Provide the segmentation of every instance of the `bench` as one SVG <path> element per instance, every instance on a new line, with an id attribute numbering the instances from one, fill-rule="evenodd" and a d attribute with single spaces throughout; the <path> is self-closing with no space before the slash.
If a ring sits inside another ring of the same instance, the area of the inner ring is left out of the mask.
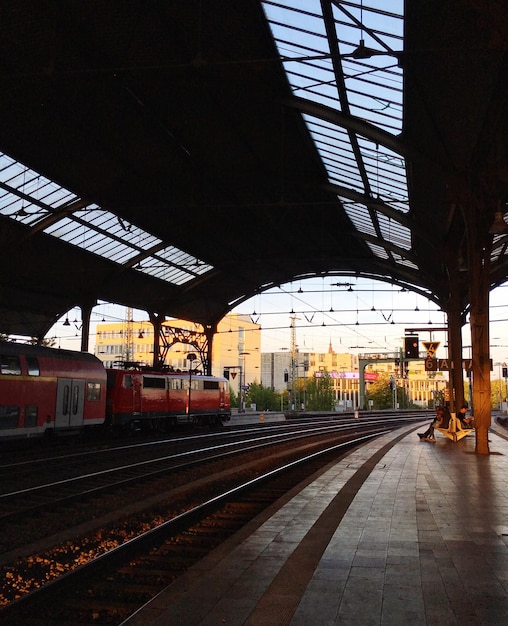
<path id="1" fill-rule="evenodd" d="M 456 416 L 453 412 L 449 421 L 448 428 L 440 428 L 436 427 L 435 430 L 437 430 L 445 436 L 456 442 L 469 434 L 474 432 L 474 428 L 468 428 L 464 429 L 461 424 L 460 420 Z"/>

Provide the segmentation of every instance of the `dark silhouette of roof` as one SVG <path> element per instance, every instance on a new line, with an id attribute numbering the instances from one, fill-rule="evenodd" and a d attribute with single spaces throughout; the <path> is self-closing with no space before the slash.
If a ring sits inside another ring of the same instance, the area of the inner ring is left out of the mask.
<path id="1" fill-rule="evenodd" d="M 383 279 L 425 295 L 446 309 L 452 283 L 457 286 L 462 314 L 469 309 L 470 260 L 472 246 L 488 247 L 491 287 L 504 282 L 507 274 L 506 235 L 488 233 L 497 212 L 504 215 L 508 188 L 508 4 L 502 0 L 482 4 L 472 0 L 414 0 L 405 3 L 406 15 L 362 7 L 360 2 L 262 2 L 258 0 L 108 0 L 67 1 L 4 0 L 0 7 L 0 309 L 0 332 L 41 336 L 69 309 L 103 300 L 214 326 L 231 308 L 262 290 L 294 279 L 320 275 L 360 275 Z M 398 35 L 390 32 L 392 24 L 404 26 Z"/>

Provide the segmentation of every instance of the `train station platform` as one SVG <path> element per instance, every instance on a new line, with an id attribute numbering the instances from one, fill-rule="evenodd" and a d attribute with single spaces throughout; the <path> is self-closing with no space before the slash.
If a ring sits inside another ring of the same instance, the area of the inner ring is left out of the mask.
<path id="1" fill-rule="evenodd" d="M 421 442 L 413 425 L 370 442 L 316 476 L 302 488 L 294 490 L 182 576 L 127 621 L 128 626 L 168 625 L 175 626 L 248 626 L 414 625 L 506 625 L 508 621 L 508 443 L 501 428 L 492 429 L 489 438 L 491 455 L 476 455 L 474 435 L 455 442 L 436 433 L 436 443 Z"/>

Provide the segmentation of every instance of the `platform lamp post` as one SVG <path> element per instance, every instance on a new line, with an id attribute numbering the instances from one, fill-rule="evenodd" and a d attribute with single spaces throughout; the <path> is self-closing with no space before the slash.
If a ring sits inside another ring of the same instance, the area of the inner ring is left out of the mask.
<path id="1" fill-rule="evenodd" d="M 189 384 L 187 402 L 187 411 L 188 419 L 190 422 L 191 410 L 191 395 L 192 375 L 192 371 L 193 363 L 196 358 L 196 354 L 192 353 L 187 354 L 187 359 L 189 362 Z"/>

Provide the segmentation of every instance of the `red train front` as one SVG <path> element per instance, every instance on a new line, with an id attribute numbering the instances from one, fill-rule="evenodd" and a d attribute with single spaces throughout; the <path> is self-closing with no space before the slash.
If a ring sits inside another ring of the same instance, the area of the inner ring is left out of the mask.
<path id="1" fill-rule="evenodd" d="M 114 427 L 144 428 L 154 430 L 166 430 L 178 424 L 187 423 L 198 425 L 220 426 L 231 417 L 229 386 L 225 378 L 171 372 L 138 370 L 107 369 L 108 385 L 106 415 L 106 423 Z"/>
<path id="2" fill-rule="evenodd" d="M 79 430 L 88 425 L 98 425 L 104 423 L 106 395 L 106 374 L 101 362 L 91 354 L 8 342 L 0 342 L 0 439 L 20 437 L 33 437 L 52 433 Z"/>

